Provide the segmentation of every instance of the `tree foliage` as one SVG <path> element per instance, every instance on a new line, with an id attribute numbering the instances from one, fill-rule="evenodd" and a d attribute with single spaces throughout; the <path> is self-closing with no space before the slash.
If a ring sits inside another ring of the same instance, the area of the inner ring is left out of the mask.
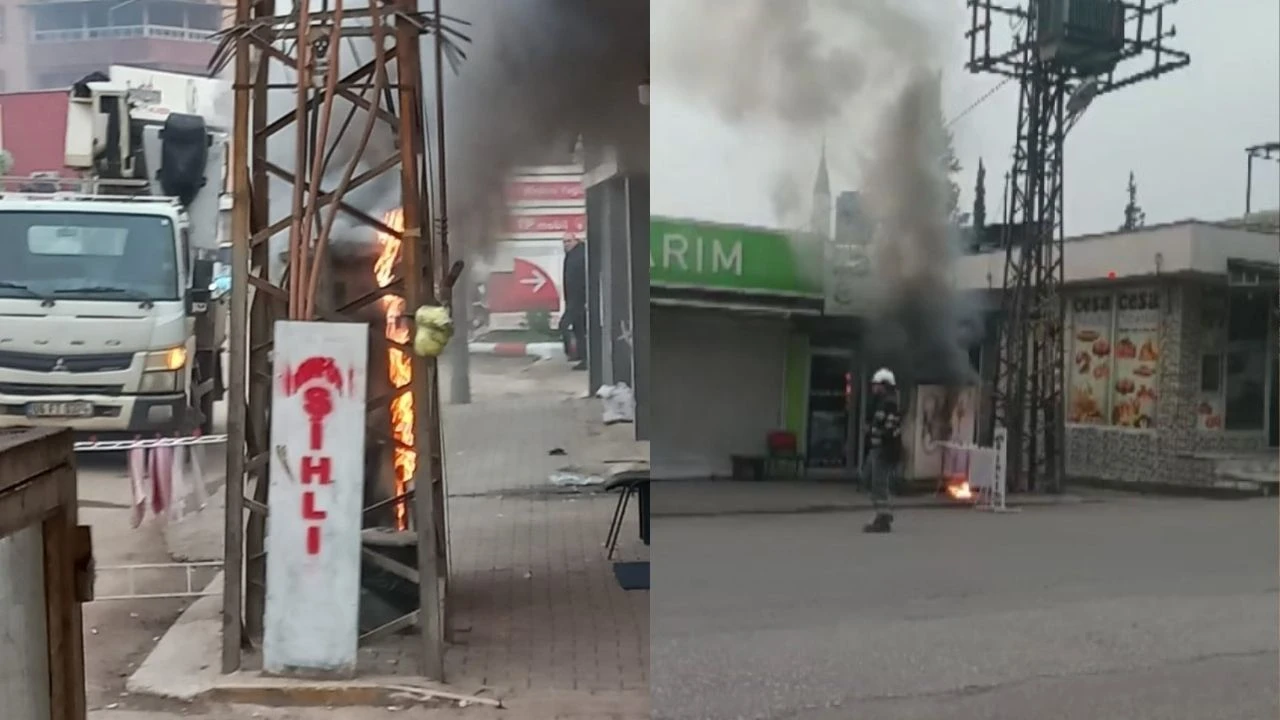
<path id="1" fill-rule="evenodd" d="M 931 153 L 937 157 L 938 168 L 948 182 L 945 209 L 950 222 L 959 224 L 964 214 L 959 211 L 959 201 L 961 192 L 957 177 L 962 170 L 962 166 L 956 154 L 953 134 L 948 126 L 942 105 L 942 73 L 939 69 L 933 76 L 932 96 L 926 106 L 920 108 L 926 119 L 926 131 L 925 138 Z"/>
<path id="2" fill-rule="evenodd" d="M 976 175 L 972 215 L 972 221 L 975 231 L 979 232 L 986 226 L 986 193 L 985 184 L 986 176 L 985 165 L 980 157 Z"/>

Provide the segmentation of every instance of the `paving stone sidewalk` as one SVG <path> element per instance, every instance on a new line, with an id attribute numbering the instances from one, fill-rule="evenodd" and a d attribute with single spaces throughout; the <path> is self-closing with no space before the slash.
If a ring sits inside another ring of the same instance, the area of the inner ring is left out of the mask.
<path id="1" fill-rule="evenodd" d="M 603 472 L 610 459 L 634 459 L 648 450 L 630 440 L 630 426 L 602 427 L 599 402 L 585 397 L 584 378 L 562 367 L 541 363 L 537 367 L 504 368 L 516 378 L 510 383 L 483 367 L 472 405 L 444 407 L 452 567 L 451 624 L 456 631 L 445 658 L 448 681 L 461 687 L 485 686 L 504 697 L 555 695 L 572 704 L 574 696 L 609 704 L 608 716 L 648 718 L 649 620 L 647 591 L 625 592 L 618 586 L 602 545 L 617 495 L 567 492 L 550 484 L 550 473 L 570 467 L 585 473 Z M 205 510 L 169 532 L 170 553 L 189 559 L 221 559 L 222 500 L 213 497 Z M 417 635 L 395 637 L 361 652 L 361 674 L 413 675 L 417 667 Z M 633 507 L 616 560 L 649 558 L 647 549 L 638 541 Z"/>
<path id="2" fill-rule="evenodd" d="M 623 592 L 616 582 L 602 545 L 617 496 L 591 493 L 564 495 L 548 481 L 552 471 L 570 469 L 586 474 L 604 473 L 607 460 L 632 459 L 643 452 L 631 439 L 631 426 L 602 426 L 599 401 L 584 398 L 583 375 L 541 363 L 529 371 L 544 373 L 546 380 L 518 395 L 477 397 L 474 404 L 445 409 L 453 586 L 454 627 L 459 631 L 445 659 L 450 675 L 490 687 L 533 690 L 557 688 L 593 692 L 630 692 L 647 700 L 649 659 L 648 592 Z M 634 517 L 628 518 L 618 559 L 647 559 L 647 550 L 638 541 Z"/>

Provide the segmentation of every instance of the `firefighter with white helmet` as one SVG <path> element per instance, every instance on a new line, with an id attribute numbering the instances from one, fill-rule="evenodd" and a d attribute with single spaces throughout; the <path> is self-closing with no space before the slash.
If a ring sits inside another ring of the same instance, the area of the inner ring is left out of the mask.
<path id="1" fill-rule="evenodd" d="M 864 532 L 875 533 L 891 532 L 893 519 L 890 503 L 891 488 L 900 473 L 903 456 L 902 433 L 902 418 L 894 372 L 886 368 L 881 368 L 874 373 L 871 380 L 872 396 L 872 411 L 867 437 L 869 450 L 863 469 L 863 477 L 869 484 L 875 515 L 872 521 L 864 527 Z"/>

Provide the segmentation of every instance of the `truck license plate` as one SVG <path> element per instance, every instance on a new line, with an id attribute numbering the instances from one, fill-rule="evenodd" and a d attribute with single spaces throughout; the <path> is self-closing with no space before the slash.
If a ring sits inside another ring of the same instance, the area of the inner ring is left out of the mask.
<path id="1" fill-rule="evenodd" d="M 93 403 L 81 401 L 69 401 L 67 402 L 37 402 L 29 403 L 26 408 L 26 413 L 29 418 L 85 418 L 93 416 Z"/>

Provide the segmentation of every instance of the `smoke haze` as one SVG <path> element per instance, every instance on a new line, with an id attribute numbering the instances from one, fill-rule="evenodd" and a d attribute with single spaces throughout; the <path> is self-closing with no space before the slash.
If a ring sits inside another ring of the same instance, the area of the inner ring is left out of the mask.
<path id="1" fill-rule="evenodd" d="M 461 240 L 483 255 L 490 249 L 487 234 L 478 228 L 500 208 L 502 180 L 513 166 L 541 163 L 562 164 L 570 160 L 578 136 L 587 144 L 617 144 L 627 156 L 648 162 L 648 110 L 639 104 L 637 85 L 648 76 L 648 0 L 471 0 L 449 3 L 447 10 L 472 22 L 468 54 L 456 77 L 447 82 L 445 99 L 450 213 Z"/>
<path id="2" fill-rule="evenodd" d="M 791 161 L 773 171 L 775 212 L 797 225 L 808 216 L 816 167 L 813 150 L 825 137 L 828 163 L 836 177 L 857 178 L 870 215 L 880 225 L 872 241 L 872 350 L 906 375 L 929 375 L 931 381 L 962 382 L 971 375 L 962 333 L 973 316 L 950 285 L 950 273 L 959 238 L 947 215 L 948 179 L 939 159 L 946 143 L 941 124 L 941 87 L 938 51 L 944 40 L 902 0 L 733 0 L 663 0 L 654 31 L 655 82 L 693 103 L 707 105 L 729 124 L 771 126 L 793 139 Z"/>
<path id="3" fill-rule="evenodd" d="M 648 0 L 444 0 L 443 14 L 472 23 L 452 25 L 469 39 L 458 43 L 465 56 L 456 71 L 445 65 L 446 158 L 453 256 L 486 255 L 493 248 L 488 228 L 501 210 L 503 180 L 513 166 L 570 160 L 578 136 L 587 144 L 612 143 L 630 158 L 648 160 L 648 113 L 639 103 L 637 87 L 648 75 Z M 376 217 L 399 205 L 398 174 L 392 173 L 349 194 L 347 202 Z M 367 115 L 358 109 L 346 133 L 332 141 L 336 148 L 322 190 L 335 188 L 357 146 Z M 423 36 L 421 50 L 428 146 L 435 152 L 434 37 Z M 396 151 L 395 132 L 380 121 L 360 162 L 360 172 Z M 343 213 L 332 237 L 335 246 L 372 244 L 375 233 Z M 342 43 L 340 76 L 372 58 L 372 40 L 355 37 Z M 273 137 L 269 150 L 272 160 L 283 167 L 293 169 L 292 128 Z M 269 94 L 269 117 L 273 119 L 294 108 L 294 94 L 275 90 Z M 274 181 L 271 191 L 274 218 L 289 211 L 290 187 Z M 350 102 L 335 100 L 333 133 L 351 110 Z M 272 83 L 291 82 L 292 76 L 278 63 L 272 62 Z M 274 238 L 272 246 L 282 251 L 287 245 L 286 234 Z M 346 3 L 351 9 L 367 6 L 363 0 Z"/>

